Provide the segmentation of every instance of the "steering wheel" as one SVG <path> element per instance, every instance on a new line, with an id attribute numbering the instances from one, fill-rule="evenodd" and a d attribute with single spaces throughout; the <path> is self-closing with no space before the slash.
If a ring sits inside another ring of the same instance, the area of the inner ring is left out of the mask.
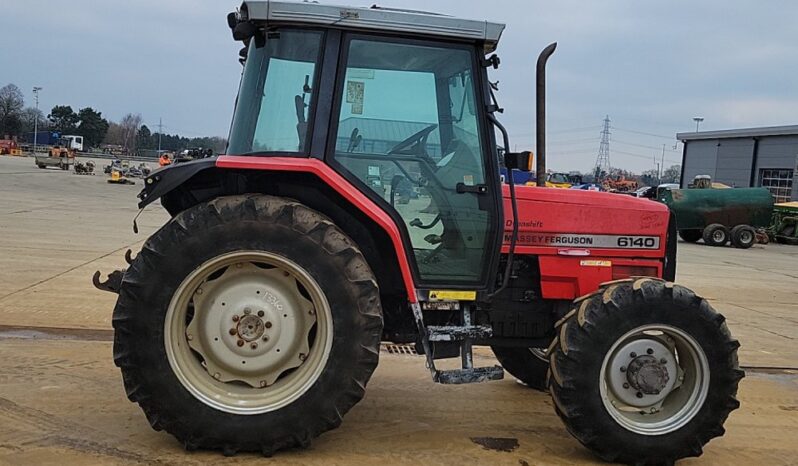
<path id="1" fill-rule="evenodd" d="M 416 155 L 429 157 L 426 151 L 426 147 L 427 139 L 432 131 L 434 131 L 438 126 L 437 124 L 433 124 L 417 132 L 400 142 L 392 148 L 390 150 L 387 155 L 393 155 L 397 154 L 402 155 Z"/>

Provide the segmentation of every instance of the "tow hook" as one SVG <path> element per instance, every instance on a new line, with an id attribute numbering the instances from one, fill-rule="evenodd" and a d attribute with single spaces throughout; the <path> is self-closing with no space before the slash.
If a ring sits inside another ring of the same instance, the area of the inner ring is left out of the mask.
<path id="1" fill-rule="evenodd" d="M 100 290 L 118 294 L 121 287 L 122 280 L 124 276 L 126 269 L 121 270 L 115 270 L 109 274 L 104 282 L 100 282 L 101 273 L 99 270 L 95 272 L 92 278 L 92 282 L 95 287 Z"/>

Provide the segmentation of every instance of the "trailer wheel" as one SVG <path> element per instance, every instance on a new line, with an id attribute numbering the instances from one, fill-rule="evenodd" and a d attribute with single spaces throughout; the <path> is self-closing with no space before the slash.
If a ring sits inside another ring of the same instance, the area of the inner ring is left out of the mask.
<path id="1" fill-rule="evenodd" d="M 154 429 L 170 432 L 188 449 L 218 449 L 228 456 L 240 451 L 259 451 L 268 456 L 280 449 L 307 446 L 314 437 L 341 424 L 342 416 L 363 397 L 366 385 L 377 364 L 382 326 L 380 299 L 373 273 L 356 245 L 326 217 L 298 203 L 269 195 L 221 197 L 179 213 L 150 238 L 124 275 L 113 319 L 115 332 L 114 359 L 122 372 L 128 399 L 139 404 Z"/>
<path id="2" fill-rule="evenodd" d="M 532 348 L 491 346 L 491 348 L 500 365 L 514 377 L 524 384 L 531 388 L 542 391 L 546 390 L 545 378 L 548 370 L 549 364 L 545 348 Z"/>
<path id="3" fill-rule="evenodd" d="M 730 235 L 731 237 L 731 243 L 735 248 L 747 249 L 753 246 L 756 242 L 756 232 L 753 227 L 746 225 L 738 225 L 732 228 Z"/>
<path id="4" fill-rule="evenodd" d="M 701 239 L 702 239 L 702 230 L 698 229 L 686 229 L 680 230 L 678 232 L 679 235 L 685 242 L 694 243 Z"/>
<path id="5" fill-rule="evenodd" d="M 702 236 L 705 244 L 712 246 L 724 246 L 729 240 L 729 230 L 724 225 L 718 224 L 711 224 L 703 230 Z"/>
<path id="6" fill-rule="evenodd" d="M 659 279 L 641 278 L 611 282 L 577 303 L 557 327 L 557 335 L 549 350 L 550 366 L 549 387 L 556 410 L 570 433 L 604 460 L 634 464 L 670 464 L 681 458 L 701 455 L 704 443 L 724 433 L 723 425 L 730 412 L 740 406 L 736 396 L 738 382 L 745 375 L 739 368 L 737 357 L 738 342 L 732 338 L 723 318 L 702 298 L 685 288 Z"/>

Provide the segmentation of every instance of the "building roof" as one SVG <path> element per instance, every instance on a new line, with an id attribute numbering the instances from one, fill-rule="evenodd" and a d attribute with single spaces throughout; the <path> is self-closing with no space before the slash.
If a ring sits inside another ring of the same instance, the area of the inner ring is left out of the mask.
<path id="1" fill-rule="evenodd" d="M 495 50 L 505 25 L 481 20 L 468 20 L 445 15 L 421 11 L 381 7 L 374 5 L 370 7 L 355 7 L 321 4 L 314 2 L 300 2 L 261 0 L 259 1 L 244 1 L 241 8 L 243 19 L 266 22 L 268 24 L 305 24 L 331 26 L 343 28 L 376 30 L 439 36 L 484 42 L 485 54 Z"/>
<path id="2" fill-rule="evenodd" d="M 686 141 L 708 139 L 716 139 L 739 138 L 767 136 L 775 136 L 798 135 L 798 125 L 790 125 L 786 126 L 776 126 L 752 128 L 747 128 L 727 130 L 677 133 L 676 138 L 682 141 Z"/>

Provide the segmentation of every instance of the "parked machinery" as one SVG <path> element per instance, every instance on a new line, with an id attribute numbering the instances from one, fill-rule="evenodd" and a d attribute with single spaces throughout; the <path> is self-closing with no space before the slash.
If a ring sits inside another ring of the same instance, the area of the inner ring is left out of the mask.
<path id="1" fill-rule="evenodd" d="M 696 242 L 703 238 L 704 243 L 711 246 L 723 246 L 730 242 L 736 248 L 749 248 L 757 242 L 757 229 L 769 227 L 773 208 L 773 197 L 766 188 L 740 188 L 718 189 L 704 188 L 706 189 L 668 189 L 661 191 L 658 200 L 666 204 L 675 215 L 680 238 L 688 242 Z"/>

